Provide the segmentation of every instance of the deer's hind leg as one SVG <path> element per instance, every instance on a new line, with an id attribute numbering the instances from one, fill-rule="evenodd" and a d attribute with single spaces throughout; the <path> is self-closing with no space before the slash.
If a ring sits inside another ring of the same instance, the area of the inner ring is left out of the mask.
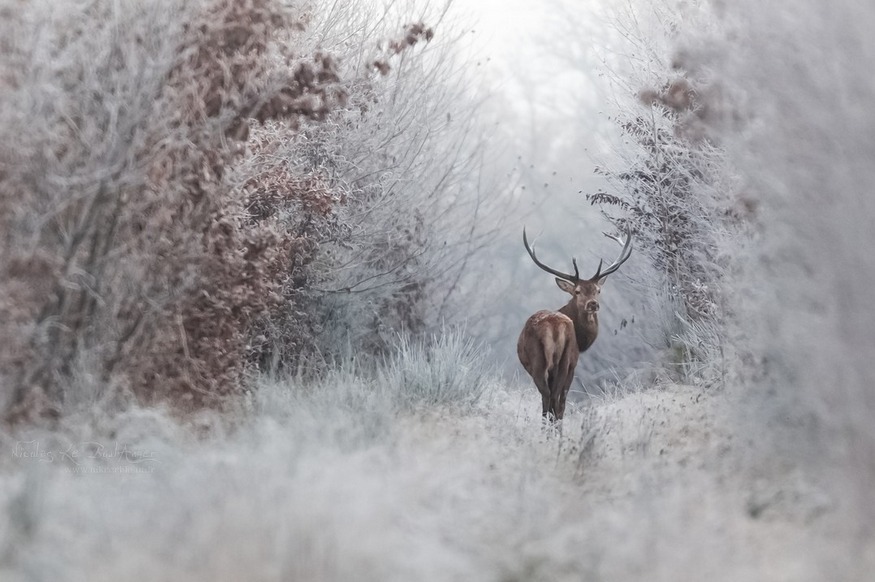
<path id="1" fill-rule="evenodd" d="M 549 372 L 545 372 L 544 377 L 538 378 L 535 379 L 535 383 L 541 395 L 542 401 L 542 416 L 544 420 L 549 420 L 553 413 L 551 393 L 551 378 L 552 374 Z"/>
<path id="2" fill-rule="evenodd" d="M 556 398 L 555 406 L 557 417 L 560 421 L 564 417 L 567 395 L 570 389 L 571 384 L 573 380 L 575 369 L 575 363 L 571 363 L 567 367 L 563 376 L 561 384 L 558 387 Z"/>

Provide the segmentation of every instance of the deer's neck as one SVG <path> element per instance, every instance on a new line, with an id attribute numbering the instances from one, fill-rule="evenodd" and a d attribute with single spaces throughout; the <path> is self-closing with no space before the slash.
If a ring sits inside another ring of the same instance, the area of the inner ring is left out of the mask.
<path id="1" fill-rule="evenodd" d="M 597 337 L 598 331 L 598 317 L 597 312 L 590 312 L 578 310 L 572 302 L 562 307 L 559 311 L 570 318 L 574 325 L 577 344 L 579 351 L 583 352 L 590 347 Z"/>

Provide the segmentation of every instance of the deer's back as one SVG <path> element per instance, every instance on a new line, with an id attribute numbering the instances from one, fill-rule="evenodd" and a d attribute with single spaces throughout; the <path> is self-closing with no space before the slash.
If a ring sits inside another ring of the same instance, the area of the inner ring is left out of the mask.
<path id="1" fill-rule="evenodd" d="M 541 310 L 532 315 L 526 322 L 518 340 L 517 350 L 520 361 L 524 368 L 532 375 L 534 368 L 541 368 L 550 369 L 559 364 L 561 360 L 569 354 L 577 355 L 577 349 L 573 322 L 569 317 L 557 311 Z"/>

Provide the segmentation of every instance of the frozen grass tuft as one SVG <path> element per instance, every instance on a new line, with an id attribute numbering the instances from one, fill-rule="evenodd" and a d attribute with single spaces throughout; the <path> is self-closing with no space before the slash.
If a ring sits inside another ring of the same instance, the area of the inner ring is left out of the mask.
<path id="1" fill-rule="evenodd" d="M 396 339 L 394 356 L 386 362 L 380 374 L 380 381 L 385 389 L 389 391 L 401 406 L 411 409 L 436 406 L 453 405 L 461 407 L 470 407 L 477 403 L 484 393 L 495 370 L 487 353 L 486 347 L 466 335 L 462 329 L 446 329 L 439 335 L 433 335 L 428 341 L 415 339 L 407 335 L 401 335 Z"/>
<path id="2" fill-rule="evenodd" d="M 452 329 L 423 341 L 403 334 L 397 337 L 394 351 L 376 368 L 365 365 L 354 358 L 349 358 L 315 381 L 297 378 L 264 376 L 258 379 L 249 402 L 252 415 L 272 422 L 296 426 L 296 441 L 307 442 L 314 440 L 346 450 L 367 446 L 389 437 L 394 420 L 400 414 L 444 408 L 473 410 L 490 385 L 495 372 L 485 346 L 465 335 L 464 330 Z"/>
<path id="3" fill-rule="evenodd" d="M 302 446 L 309 446 L 315 443 L 347 450 L 368 446 L 388 436 L 396 408 L 384 391 L 379 390 L 371 374 L 361 369 L 355 361 L 348 361 L 319 380 L 306 382 L 293 378 L 260 378 L 251 400 L 255 418 L 262 418 L 272 424 L 294 426 L 296 431 L 293 440 Z"/>

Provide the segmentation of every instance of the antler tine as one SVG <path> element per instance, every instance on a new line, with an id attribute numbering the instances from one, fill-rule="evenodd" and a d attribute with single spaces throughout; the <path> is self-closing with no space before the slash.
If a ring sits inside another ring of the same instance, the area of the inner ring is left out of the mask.
<path id="1" fill-rule="evenodd" d="M 572 260 L 575 270 L 575 274 L 573 275 L 561 272 L 550 267 L 539 261 L 536 256 L 533 247 L 528 243 L 525 227 L 523 228 L 523 239 L 524 245 L 528 253 L 535 264 L 543 270 L 565 280 L 576 283 L 579 279 L 579 273 L 576 261 L 576 259 Z"/>
<path id="2" fill-rule="evenodd" d="M 632 232 L 630 227 L 627 231 L 626 241 L 623 241 L 618 237 L 605 232 L 602 233 L 607 237 L 615 241 L 623 247 L 617 259 L 603 271 L 601 271 L 601 264 L 600 262 L 599 270 L 593 279 L 603 278 L 615 272 L 631 255 Z"/>
<path id="3" fill-rule="evenodd" d="M 624 241 L 617 236 L 611 234 L 607 232 L 603 232 L 603 235 L 617 242 L 622 246 L 625 245 L 625 241 Z"/>
<path id="4" fill-rule="evenodd" d="M 596 273 L 591 279 L 592 280 L 596 280 L 600 278 L 601 270 L 603 265 L 603 261 L 601 258 L 598 267 Z"/>

